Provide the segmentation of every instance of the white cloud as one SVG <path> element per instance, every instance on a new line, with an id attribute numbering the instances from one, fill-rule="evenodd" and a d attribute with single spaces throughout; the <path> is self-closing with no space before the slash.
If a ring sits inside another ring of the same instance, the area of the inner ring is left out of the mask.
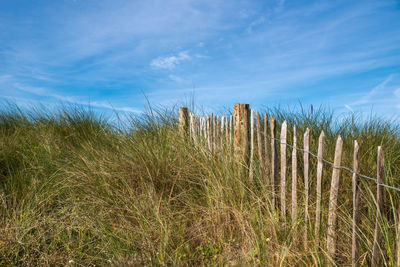
<path id="1" fill-rule="evenodd" d="M 143 111 L 129 107 L 118 107 L 114 106 L 107 102 L 101 101 L 95 101 L 93 102 L 87 103 L 77 102 L 75 103 L 86 105 L 88 105 L 101 108 L 105 108 L 113 110 L 120 111 L 136 113 L 140 113 Z"/>
<path id="2" fill-rule="evenodd" d="M 172 75 L 169 75 L 169 78 L 174 81 L 179 83 L 183 82 L 183 79 L 181 77 L 174 75 L 170 74 Z"/>
<path id="3" fill-rule="evenodd" d="M 179 64 L 184 61 L 190 60 L 191 58 L 187 51 L 183 51 L 178 54 L 178 55 L 163 57 L 159 57 L 155 59 L 153 59 L 151 63 L 150 62 L 151 67 L 161 69 L 168 69 L 170 70 L 174 68 Z"/>
<path id="4" fill-rule="evenodd" d="M 248 34 L 251 34 L 253 30 L 253 28 L 258 26 L 259 25 L 264 23 L 265 22 L 265 18 L 266 17 L 262 16 L 261 17 L 251 22 L 249 26 L 248 26 L 246 30 Z"/>
<path id="5" fill-rule="evenodd" d="M 349 111 L 354 113 L 354 110 L 351 108 L 352 107 L 346 104 L 344 105 L 347 110 L 349 110 Z"/>

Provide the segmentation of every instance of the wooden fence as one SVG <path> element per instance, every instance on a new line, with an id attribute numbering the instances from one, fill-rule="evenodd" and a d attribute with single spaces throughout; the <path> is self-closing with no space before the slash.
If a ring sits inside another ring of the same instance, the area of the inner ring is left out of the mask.
<path id="1" fill-rule="evenodd" d="M 359 144 L 354 140 L 353 164 L 352 168 L 341 166 L 343 143 L 341 136 L 337 137 L 333 163 L 323 158 L 325 135 L 323 131 L 319 134 L 317 156 L 310 151 L 310 130 L 307 128 L 303 136 L 303 148 L 298 147 L 296 136 L 296 125 L 293 126 L 293 139 L 290 145 L 287 141 L 287 121 L 282 122 L 280 130 L 280 138 L 277 138 L 275 117 L 264 114 L 263 119 L 259 113 L 251 110 L 248 104 L 234 104 L 234 115 L 220 117 L 213 114 L 202 117 L 198 117 L 186 108 L 179 108 L 179 128 L 182 133 L 192 138 L 195 144 L 202 144 L 209 149 L 210 153 L 214 154 L 221 150 L 222 146 L 227 145 L 237 161 L 243 166 L 250 183 L 253 183 L 255 166 L 254 154 L 258 155 L 257 165 L 264 182 L 272 188 L 272 202 L 279 211 L 280 216 L 283 222 L 287 222 L 286 192 L 287 170 L 287 147 L 292 148 L 291 161 L 291 203 L 290 216 L 292 224 L 295 223 L 298 215 L 297 174 L 297 157 L 298 151 L 303 152 L 304 204 L 304 221 L 310 223 L 309 206 L 310 179 L 309 175 L 310 165 L 309 155 L 317 158 L 316 183 L 316 195 L 314 229 L 315 243 L 320 245 L 322 182 L 322 177 L 324 164 L 332 165 L 332 174 L 329 198 L 328 221 L 326 237 L 326 250 L 329 264 L 335 264 L 337 245 L 337 235 L 336 231 L 338 212 L 338 200 L 340 173 L 342 169 L 352 172 L 353 211 L 352 218 L 352 266 L 359 266 L 359 250 L 358 246 L 359 228 L 359 206 L 360 202 L 359 177 L 367 178 L 375 181 L 377 185 L 376 192 L 376 217 L 371 260 L 372 266 L 381 266 L 380 247 L 382 240 L 382 230 L 379 223 L 385 201 L 383 191 L 384 186 L 400 191 L 400 189 L 385 185 L 384 160 L 384 152 L 381 146 L 377 147 L 377 179 L 360 174 L 359 159 Z M 397 266 L 400 266 L 400 248 L 399 237 L 397 237 L 397 252 L 396 256 Z M 277 146 L 278 142 L 280 146 L 280 177 L 278 177 L 278 163 Z M 309 240 L 308 232 L 304 231 L 303 239 L 305 246 Z M 400 234 L 400 222 L 397 227 Z M 253 147 L 256 142 L 257 148 Z"/>

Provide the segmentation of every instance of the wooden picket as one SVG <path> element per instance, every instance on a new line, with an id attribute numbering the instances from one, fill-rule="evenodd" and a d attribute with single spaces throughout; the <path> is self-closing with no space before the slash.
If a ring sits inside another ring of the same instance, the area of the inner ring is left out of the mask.
<path id="1" fill-rule="evenodd" d="M 324 139 L 325 135 L 323 131 L 322 131 L 319 137 L 318 146 L 318 152 L 317 157 L 318 155 L 317 174 L 316 199 L 316 213 L 315 224 L 314 233 L 316 244 L 318 247 L 320 243 L 320 235 L 321 209 L 322 187 L 323 162 L 324 144 Z"/>
<path id="2" fill-rule="evenodd" d="M 281 167 L 280 171 L 281 175 L 280 192 L 280 210 L 282 219 L 285 220 L 286 218 L 286 149 L 287 143 L 286 145 L 287 139 L 287 123 L 285 120 L 282 124 L 281 129 L 280 141 L 281 141 L 280 147 L 281 157 Z"/>
<path id="3" fill-rule="evenodd" d="M 359 192 L 359 182 L 358 178 L 359 168 L 359 146 L 357 141 L 354 141 L 353 167 L 354 172 L 352 178 L 353 203 L 353 207 L 352 228 L 352 267 L 360 266 L 359 265 L 358 237 L 359 235 L 358 229 L 359 197 L 360 199 Z"/>
<path id="4" fill-rule="evenodd" d="M 277 168 L 277 148 L 275 140 L 276 132 L 275 122 L 275 118 L 272 116 L 270 116 L 270 123 L 271 143 L 271 172 L 270 177 L 271 181 L 272 191 L 273 204 L 276 209 L 278 205 L 277 200 L 278 185 Z"/>
<path id="5" fill-rule="evenodd" d="M 260 176 L 261 180 L 264 180 L 264 172 L 265 174 L 264 165 L 263 153 L 262 148 L 263 144 L 262 140 L 261 119 L 260 115 L 257 111 L 256 115 L 256 119 L 257 121 L 256 125 L 257 129 L 256 128 L 257 134 L 257 139 L 258 151 L 258 155 L 260 168 Z"/>
<path id="6" fill-rule="evenodd" d="M 304 211 L 304 219 L 305 223 L 304 236 L 304 245 L 305 249 L 307 249 L 308 243 L 308 232 L 309 212 L 308 206 L 309 204 L 309 149 L 309 132 L 310 132 L 309 128 L 307 128 L 304 134 L 303 141 L 303 147 L 304 151 L 303 155 L 304 171 L 304 192 L 305 196 Z"/>
<path id="7" fill-rule="evenodd" d="M 298 210 L 297 209 L 297 143 L 296 130 L 296 126 L 294 126 L 293 129 L 293 139 L 292 160 L 292 204 L 291 215 L 292 225 L 294 226 L 296 223 Z"/>
<path id="8" fill-rule="evenodd" d="M 251 109 L 250 122 L 250 156 L 249 175 L 249 179 L 250 183 L 253 183 L 254 177 L 253 179 L 254 173 L 254 151 L 254 111 L 255 110 Z"/>
<path id="9" fill-rule="evenodd" d="M 273 185 L 271 184 L 270 171 L 269 155 L 268 142 L 268 116 L 266 113 L 264 116 L 264 154 L 265 152 L 264 160 L 265 158 L 264 170 L 265 184 L 268 185 Z"/>
<path id="10" fill-rule="evenodd" d="M 381 220 L 384 203 L 383 192 L 383 188 L 382 184 L 384 183 L 384 157 L 383 150 L 381 146 L 378 147 L 377 166 L 377 186 L 376 201 L 377 205 L 376 210 L 376 219 L 374 235 L 373 247 L 372 258 L 372 262 L 371 266 L 380 266 L 380 253 L 381 247 L 380 245 L 382 237 L 382 232 L 380 224 L 382 220 Z"/>
<path id="11" fill-rule="evenodd" d="M 337 139 L 335 151 L 334 161 L 334 165 L 332 173 L 332 177 L 331 184 L 329 202 L 328 219 L 327 242 L 327 253 L 330 260 L 334 261 L 336 256 L 336 232 L 337 210 L 337 205 L 339 186 L 340 170 L 338 167 L 340 166 L 342 154 L 342 148 L 343 142 L 340 134 Z"/>

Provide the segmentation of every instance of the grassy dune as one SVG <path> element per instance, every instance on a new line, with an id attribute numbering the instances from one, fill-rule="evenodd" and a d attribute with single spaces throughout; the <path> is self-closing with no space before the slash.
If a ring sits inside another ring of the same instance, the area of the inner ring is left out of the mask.
<path id="1" fill-rule="evenodd" d="M 228 148 L 214 156 L 210 155 L 204 147 L 195 145 L 177 135 L 176 114 L 171 111 L 154 111 L 140 117 L 131 117 L 129 123 L 120 122 L 119 126 L 86 110 L 78 108 L 66 108 L 51 114 L 38 111 L 24 112 L 10 106 L 0 111 L 0 265 L 115 265 L 119 266 L 164 265 L 326 265 L 326 228 L 331 168 L 324 166 L 321 241 L 320 247 L 314 242 L 313 225 L 303 222 L 303 203 L 302 154 L 298 152 L 299 178 L 298 192 L 300 213 L 295 227 L 283 226 L 271 204 L 271 188 L 266 187 L 256 168 L 253 185 L 236 173 Z M 273 109 L 266 112 L 277 117 L 278 127 L 283 120 L 288 120 L 289 127 L 297 124 L 298 142 L 302 147 L 302 136 L 307 126 L 311 129 L 310 138 L 311 151 L 316 152 L 319 133 L 323 129 L 326 134 L 325 158 L 333 162 L 335 140 L 340 133 L 344 140 L 344 151 L 342 165 L 352 167 L 353 140 L 357 139 L 360 145 L 361 173 L 376 177 L 376 162 L 377 146 L 382 145 L 385 151 L 386 183 L 400 188 L 400 140 L 398 124 L 376 118 L 360 119 L 354 116 L 338 120 L 326 109 L 317 110 L 312 116 L 306 112 Z M 351 174 L 343 171 L 340 182 L 338 233 L 338 262 L 342 265 L 349 265 L 351 257 L 351 217 L 352 207 Z M 360 236 L 361 264 L 369 264 L 372 252 L 373 233 L 375 221 L 375 183 L 361 179 Z M 396 210 L 399 206 L 400 192 L 385 189 L 386 206 L 385 215 L 381 223 L 384 238 L 381 249 L 382 261 L 393 266 L 396 246 Z M 311 198 L 310 217 L 314 222 L 316 159 L 310 157 Z M 291 171 L 289 165 L 287 192 L 289 209 Z M 309 242 L 305 245 L 302 240 L 304 228 L 308 230 Z M 288 139 L 293 137 L 290 129 Z"/>

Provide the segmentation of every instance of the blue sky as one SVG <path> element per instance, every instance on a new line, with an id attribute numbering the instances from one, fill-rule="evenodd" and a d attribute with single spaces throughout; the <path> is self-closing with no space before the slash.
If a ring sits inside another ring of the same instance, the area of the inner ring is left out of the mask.
<path id="1" fill-rule="evenodd" d="M 392 116 L 400 116 L 400 1 L 297 1 L 283 0 L 269 1 L 183 0 L 179 1 L 77 0 L 0 0 L 0 97 L 4 100 L 15 102 L 22 106 L 41 104 L 51 106 L 63 103 L 89 105 L 104 111 L 111 108 L 122 111 L 140 112 L 146 105 L 146 96 L 152 104 L 166 106 L 180 104 L 194 95 L 195 103 L 208 109 L 220 109 L 238 102 L 249 103 L 255 108 L 280 104 L 285 106 L 299 103 L 329 106 L 339 112 L 365 111 Z"/>

